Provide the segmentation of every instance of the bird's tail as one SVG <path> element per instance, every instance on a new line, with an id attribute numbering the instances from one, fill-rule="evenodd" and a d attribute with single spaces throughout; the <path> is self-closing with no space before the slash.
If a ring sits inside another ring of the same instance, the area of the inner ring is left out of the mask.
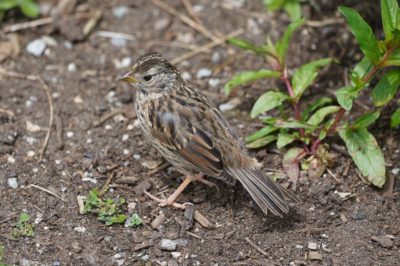
<path id="1" fill-rule="evenodd" d="M 239 181 L 245 188 L 264 213 L 268 214 L 268 210 L 274 214 L 281 217 L 289 211 L 289 207 L 284 195 L 291 192 L 283 192 L 281 187 L 269 178 L 264 175 L 261 171 L 248 167 L 246 168 L 229 168 L 228 173 Z"/>

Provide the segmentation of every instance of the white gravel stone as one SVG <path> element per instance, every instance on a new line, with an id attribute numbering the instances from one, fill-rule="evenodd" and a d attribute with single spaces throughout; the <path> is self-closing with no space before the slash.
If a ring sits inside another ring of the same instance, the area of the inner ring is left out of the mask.
<path id="1" fill-rule="evenodd" d="M 308 249 L 311 250 L 317 250 L 318 248 L 318 244 L 314 242 L 308 242 Z"/>
<path id="2" fill-rule="evenodd" d="M 29 157 L 31 157 L 35 156 L 35 152 L 31 150 L 30 149 L 27 153 L 28 158 Z"/>
<path id="3" fill-rule="evenodd" d="M 78 69 L 77 68 L 76 64 L 73 63 L 69 63 L 67 67 L 67 70 L 70 72 L 74 72 Z"/>
<path id="4" fill-rule="evenodd" d="M 18 186 L 17 178 L 13 177 L 12 178 L 8 178 L 7 183 L 11 188 L 16 189 Z"/>
<path id="5" fill-rule="evenodd" d="M 39 38 L 41 39 L 36 39 L 30 42 L 26 47 L 26 49 L 28 53 L 37 57 L 41 57 L 44 52 L 46 48 L 46 43 L 43 39 Z"/>
<path id="6" fill-rule="evenodd" d="M 84 226 L 78 226 L 73 229 L 78 232 L 83 233 L 87 230 L 86 229 Z"/>
<path id="7" fill-rule="evenodd" d="M 172 251 L 176 250 L 176 247 L 177 245 L 175 241 L 168 239 L 162 239 L 160 244 L 161 248 L 161 249 L 166 250 Z"/>
<path id="8" fill-rule="evenodd" d="M 220 83 L 220 79 L 212 78 L 208 81 L 209 86 L 213 87 L 217 87 Z"/>
<path id="9" fill-rule="evenodd" d="M 74 135 L 74 133 L 70 131 L 68 131 L 67 133 L 66 131 L 66 135 L 68 138 L 72 138 Z"/>
<path id="10" fill-rule="evenodd" d="M 134 160 L 140 160 L 141 159 L 141 155 L 139 154 L 134 154 L 133 157 Z"/>
<path id="11" fill-rule="evenodd" d="M 122 5 L 120 6 L 113 7 L 112 11 L 115 18 L 116 17 L 118 19 L 122 19 L 129 11 L 129 7 L 127 6 Z"/>
<path id="12" fill-rule="evenodd" d="M 13 164 L 16 162 L 15 156 L 14 158 L 12 155 L 8 155 L 7 160 L 8 163 Z"/>
<path id="13" fill-rule="evenodd" d="M 196 78 L 199 79 L 205 78 L 211 76 L 212 72 L 210 69 L 206 68 L 203 68 L 199 69 L 196 75 Z"/>
<path id="14" fill-rule="evenodd" d="M 127 141 L 129 139 L 129 135 L 128 134 L 124 134 L 122 137 L 122 141 Z"/>

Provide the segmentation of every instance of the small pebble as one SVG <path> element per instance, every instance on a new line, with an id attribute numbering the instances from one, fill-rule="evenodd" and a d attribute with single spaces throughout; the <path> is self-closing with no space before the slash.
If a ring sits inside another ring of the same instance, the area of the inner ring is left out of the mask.
<path id="1" fill-rule="evenodd" d="M 148 254 L 144 254 L 146 255 L 141 256 L 141 260 L 144 261 L 148 261 L 150 257 Z"/>
<path id="2" fill-rule="evenodd" d="M 188 72 L 183 72 L 181 75 L 181 76 L 184 80 L 188 81 L 192 79 L 192 75 Z"/>
<path id="3" fill-rule="evenodd" d="M 393 175 L 397 176 L 400 172 L 400 168 L 393 168 L 391 171 Z"/>
<path id="4" fill-rule="evenodd" d="M 83 233 L 86 231 L 86 228 L 82 226 L 78 226 L 73 229 L 78 232 Z"/>
<path id="5" fill-rule="evenodd" d="M 88 138 L 86 141 L 87 144 L 90 144 L 94 141 L 90 138 Z"/>
<path id="6" fill-rule="evenodd" d="M 160 244 L 161 248 L 161 249 L 166 250 L 172 251 L 176 250 L 177 243 L 175 241 L 168 239 L 162 239 Z"/>
<path id="7" fill-rule="evenodd" d="M 196 78 L 199 79 L 205 78 L 211 76 L 212 72 L 210 69 L 206 68 L 203 68 L 199 69 L 196 75 Z"/>
<path id="8" fill-rule="evenodd" d="M 30 157 L 31 157 L 35 156 L 35 152 L 31 150 L 27 152 L 27 156 Z"/>
<path id="9" fill-rule="evenodd" d="M 74 133 L 70 131 L 68 131 L 67 133 L 66 131 L 66 135 L 68 138 L 72 138 L 74 135 Z"/>
<path id="10" fill-rule="evenodd" d="M 60 160 L 55 160 L 55 164 L 59 165 L 59 163 L 60 165 L 62 161 Z"/>
<path id="11" fill-rule="evenodd" d="M 366 214 L 358 212 L 357 213 L 353 213 L 351 216 L 353 220 L 362 220 L 366 219 Z"/>
<path id="12" fill-rule="evenodd" d="M 18 186 L 17 178 L 13 177 L 12 178 L 8 178 L 7 183 L 11 188 L 16 189 Z"/>
<path id="13" fill-rule="evenodd" d="M 76 253 L 81 253 L 83 248 L 81 244 L 79 242 L 75 241 L 74 240 L 71 244 L 72 250 Z"/>
<path id="14" fill-rule="evenodd" d="M 129 202 L 127 206 L 128 212 L 128 213 L 132 214 L 136 212 L 136 208 L 137 204 L 136 202 Z"/>
<path id="15" fill-rule="evenodd" d="M 216 64 L 220 64 L 222 59 L 222 58 L 221 54 L 217 51 L 215 51 L 212 55 L 211 59 L 212 63 Z"/>
<path id="16" fill-rule="evenodd" d="M 166 28 L 167 28 L 170 23 L 170 19 L 168 18 L 161 18 L 154 22 L 154 28 L 156 31 L 160 31 L 165 29 Z"/>
<path id="17" fill-rule="evenodd" d="M 182 253 L 180 252 L 171 252 L 171 254 L 173 258 L 178 259 L 180 256 L 181 258 Z"/>
<path id="18" fill-rule="evenodd" d="M 209 86 L 213 87 L 217 87 L 220 83 L 220 80 L 215 78 L 212 78 L 211 80 L 210 78 L 208 82 Z"/>
<path id="19" fill-rule="evenodd" d="M 123 152 L 124 155 L 129 155 L 130 152 L 129 149 L 124 149 Z"/>
<path id="20" fill-rule="evenodd" d="M 58 99 L 60 95 L 60 93 L 58 92 L 53 92 L 52 95 L 53 100 L 54 99 Z"/>
<path id="21" fill-rule="evenodd" d="M 133 124 L 129 124 L 127 127 L 127 130 L 130 131 L 134 129 L 135 128 Z"/>
<path id="22" fill-rule="evenodd" d="M 236 98 L 233 98 L 227 102 L 220 105 L 219 106 L 219 110 L 222 112 L 224 112 L 232 110 L 236 108 L 241 102 L 241 100 L 240 99 L 235 97 Z"/>
<path id="23" fill-rule="evenodd" d="M 26 46 L 26 49 L 28 53 L 37 57 L 41 57 L 44 52 L 46 48 L 46 42 L 42 39 L 36 39 L 32 41 Z"/>
<path id="24" fill-rule="evenodd" d="M 74 97 L 74 103 L 78 104 L 82 104 L 83 102 L 82 98 L 78 95 Z"/>
<path id="25" fill-rule="evenodd" d="M 158 228 L 164 221 L 166 217 L 165 214 L 162 213 L 156 217 L 151 223 L 151 227 L 154 229 Z"/>
<path id="26" fill-rule="evenodd" d="M 129 139 L 129 135 L 128 134 L 124 134 L 122 137 L 122 141 L 127 141 Z"/>
<path id="27" fill-rule="evenodd" d="M 311 260 L 322 260 L 322 256 L 319 252 L 315 251 L 310 251 L 308 254 L 308 259 Z"/>
<path id="28" fill-rule="evenodd" d="M 129 11 L 129 7 L 121 5 L 122 6 L 119 6 L 113 7 L 112 11 L 115 18 L 116 17 L 118 19 L 122 19 L 128 12 Z"/>
<path id="29" fill-rule="evenodd" d="M 37 139 L 33 137 L 28 136 L 24 136 L 24 140 L 29 144 L 32 145 L 37 142 Z"/>
<path id="30" fill-rule="evenodd" d="M 140 160 L 141 159 L 141 155 L 137 154 L 134 154 L 133 157 L 134 160 Z"/>
<path id="31" fill-rule="evenodd" d="M 10 155 L 8 155 L 7 160 L 8 163 L 13 164 L 16 162 L 15 157 L 14 157 Z"/>
<path id="32" fill-rule="evenodd" d="M 71 64 L 68 64 L 67 68 L 68 72 L 75 72 L 77 70 L 77 66 L 73 63 L 69 63 Z"/>
<path id="33" fill-rule="evenodd" d="M 308 249 L 313 250 L 317 250 L 318 248 L 318 244 L 314 242 L 309 242 L 308 245 Z"/>

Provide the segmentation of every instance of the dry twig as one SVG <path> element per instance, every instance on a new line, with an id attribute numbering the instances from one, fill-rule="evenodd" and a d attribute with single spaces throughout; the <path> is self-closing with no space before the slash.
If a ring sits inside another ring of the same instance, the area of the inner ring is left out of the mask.
<path id="1" fill-rule="evenodd" d="M 125 109 L 123 108 L 118 108 L 120 109 L 115 109 L 108 113 L 104 115 L 98 120 L 93 123 L 93 127 L 97 127 L 101 125 L 106 121 L 114 116 L 125 112 Z"/>
<path id="2" fill-rule="evenodd" d="M 250 239 L 247 237 L 245 238 L 246 242 L 247 242 L 259 252 L 263 255 L 266 256 L 268 255 L 264 250 Z"/>
<path id="3" fill-rule="evenodd" d="M 64 202 L 68 202 L 66 200 L 62 198 L 58 195 L 51 191 L 40 186 L 33 184 L 31 184 L 26 187 L 28 188 L 32 187 L 38 189 L 47 193 L 59 199 Z"/>
<path id="4" fill-rule="evenodd" d="M 202 34 L 213 41 L 215 42 L 219 41 L 217 40 L 219 39 L 206 29 L 203 25 L 198 23 L 191 19 L 187 16 L 179 12 L 174 8 L 166 3 L 160 0 L 151 0 L 152 3 L 161 8 L 173 16 L 174 16 L 180 19 L 181 21 L 189 26 Z"/>
<path id="5" fill-rule="evenodd" d="M 209 50 L 216 46 L 217 46 L 223 43 L 228 40 L 228 39 L 239 35 L 243 33 L 244 31 L 243 29 L 239 29 L 219 39 L 215 43 L 214 41 L 201 46 L 197 49 L 184 54 L 181 56 L 176 58 L 171 61 L 172 64 L 176 64 L 180 62 L 196 55 L 202 52 L 208 51 Z"/>
<path id="6" fill-rule="evenodd" d="M 7 26 L 2 30 L 6 33 L 10 32 L 14 32 L 25 29 L 33 28 L 44 25 L 50 24 L 54 22 L 54 21 L 53 17 L 49 17 L 45 18 L 42 18 L 35 20 L 27 22 L 20 23 L 8 26 Z"/>

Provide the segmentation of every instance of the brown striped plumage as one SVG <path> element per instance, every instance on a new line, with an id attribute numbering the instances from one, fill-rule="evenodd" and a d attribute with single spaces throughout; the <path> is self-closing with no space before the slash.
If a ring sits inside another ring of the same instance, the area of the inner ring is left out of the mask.
<path id="1" fill-rule="evenodd" d="M 133 67 L 131 71 L 121 79 L 129 82 L 137 89 L 136 96 L 136 110 L 141 127 L 149 140 L 170 163 L 175 166 L 177 170 L 188 176 L 193 176 L 199 172 L 232 184 L 236 179 L 242 184 L 265 213 L 269 210 L 276 215 L 281 215 L 288 212 L 288 205 L 280 187 L 256 169 L 257 161 L 248 156 L 234 129 L 229 125 L 222 115 L 204 95 L 182 79 L 177 69 L 158 53 L 152 53 L 141 57 Z"/>

